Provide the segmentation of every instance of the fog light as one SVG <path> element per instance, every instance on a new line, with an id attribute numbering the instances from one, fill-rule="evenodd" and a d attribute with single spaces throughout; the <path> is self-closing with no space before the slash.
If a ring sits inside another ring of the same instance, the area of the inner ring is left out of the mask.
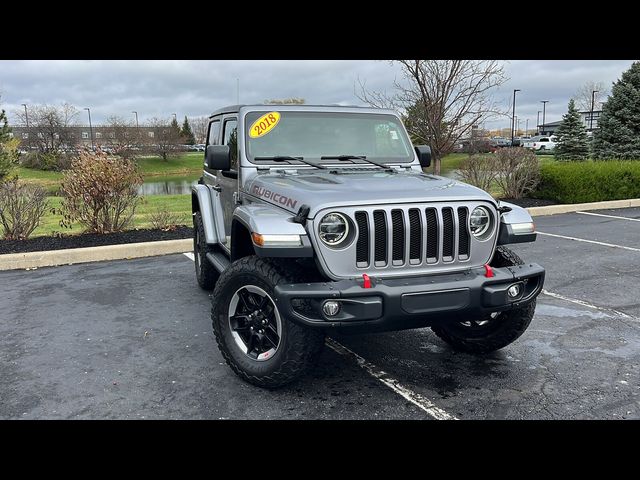
<path id="1" fill-rule="evenodd" d="M 521 293 L 521 289 L 520 285 L 516 284 L 509 286 L 508 293 L 509 297 L 514 298 L 518 297 Z"/>
<path id="2" fill-rule="evenodd" d="M 324 314 L 330 317 L 334 316 L 338 314 L 340 310 L 340 303 L 336 301 L 327 301 L 323 304 L 322 309 L 324 313 Z"/>

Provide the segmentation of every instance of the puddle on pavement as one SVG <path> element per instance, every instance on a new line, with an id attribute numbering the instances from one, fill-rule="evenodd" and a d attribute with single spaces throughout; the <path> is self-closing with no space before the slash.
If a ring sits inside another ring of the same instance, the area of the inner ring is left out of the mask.
<path id="1" fill-rule="evenodd" d="M 536 314 L 540 315 L 558 317 L 587 317 L 595 319 L 608 318 L 613 318 L 613 316 L 604 312 L 596 310 L 584 310 L 538 303 L 536 307 Z"/>

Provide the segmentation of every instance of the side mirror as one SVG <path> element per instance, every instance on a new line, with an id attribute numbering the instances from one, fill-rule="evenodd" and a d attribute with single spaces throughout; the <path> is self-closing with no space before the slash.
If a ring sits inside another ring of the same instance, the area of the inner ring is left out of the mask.
<path id="1" fill-rule="evenodd" d="M 430 147 L 425 145 L 415 146 L 415 150 L 422 168 L 426 168 L 430 166 L 431 162 L 431 151 Z"/>
<path id="2" fill-rule="evenodd" d="M 228 145 L 209 145 L 206 150 L 206 163 L 208 168 L 214 170 L 228 171 L 231 167 L 231 163 L 230 150 Z"/>

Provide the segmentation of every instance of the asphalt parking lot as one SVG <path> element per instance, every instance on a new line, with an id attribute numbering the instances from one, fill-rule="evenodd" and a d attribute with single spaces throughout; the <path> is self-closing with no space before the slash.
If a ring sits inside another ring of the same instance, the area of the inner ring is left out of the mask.
<path id="1" fill-rule="evenodd" d="M 210 299 L 195 283 L 192 262 L 185 254 L 0 273 L 0 419 L 165 419 L 639 419 L 640 411 L 640 207 L 534 218 L 540 234 L 536 243 L 512 247 L 525 259 L 542 264 L 547 270 L 544 294 L 540 295 L 535 318 L 526 333 L 511 346 L 482 358 L 454 352 L 427 329 L 356 336 L 337 336 L 330 340 L 317 367 L 299 382 L 276 391 L 264 391 L 240 381 L 224 363 L 214 341 L 209 319 Z"/>

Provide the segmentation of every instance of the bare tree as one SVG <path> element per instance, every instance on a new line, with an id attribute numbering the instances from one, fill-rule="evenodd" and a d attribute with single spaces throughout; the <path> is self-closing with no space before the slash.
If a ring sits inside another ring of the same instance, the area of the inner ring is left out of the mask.
<path id="1" fill-rule="evenodd" d="M 264 102 L 265 104 L 284 105 L 290 104 L 295 105 L 300 105 L 305 104 L 305 100 L 304 98 L 296 97 L 289 97 L 291 98 L 277 99 L 273 99 L 265 100 Z"/>
<path id="2" fill-rule="evenodd" d="M 368 90 L 363 82 L 359 80 L 359 92 L 355 93 L 361 100 L 373 106 L 393 108 L 404 113 L 406 126 L 414 142 L 430 144 L 435 174 L 440 174 L 442 157 L 453 151 L 454 147 L 464 136 L 469 135 L 473 126 L 493 116 L 503 114 L 493 100 L 492 90 L 507 80 L 501 63 L 494 60 L 479 61 L 469 60 L 403 60 L 398 62 L 401 66 L 404 78 L 403 82 L 395 81 L 393 85 L 394 93 L 389 95 L 385 92 Z"/>
<path id="3" fill-rule="evenodd" d="M 131 158 L 133 151 L 133 147 L 139 143 L 138 132 L 134 127 L 133 123 L 117 116 L 110 116 L 107 120 L 105 131 L 106 135 L 106 143 L 113 148 L 113 152 L 123 158 Z"/>
<path id="4" fill-rule="evenodd" d="M 74 120 L 79 112 L 77 108 L 67 103 L 65 103 L 60 106 L 40 105 L 30 105 L 28 114 L 29 118 L 29 143 L 37 148 L 39 153 L 49 153 L 58 154 L 65 148 L 69 148 L 75 145 L 78 139 L 74 138 L 72 129 L 68 128 L 74 124 Z M 18 118 L 21 124 L 27 125 L 25 111 L 18 110 L 14 113 Z"/>
<path id="5" fill-rule="evenodd" d="M 208 117 L 204 116 L 198 117 L 190 117 L 189 122 L 197 144 L 204 144 L 206 140 L 208 130 L 208 126 L 209 122 Z"/>
<path id="6" fill-rule="evenodd" d="M 589 81 L 583 84 L 576 92 L 573 98 L 579 111 L 591 111 L 592 96 L 592 92 L 596 91 L 593 95 L 593 108 L 596 112 L 602 109 L 602 105 L 606 99 L 609 92 L 605 85 L 602 81 L 599 82 Z"/>
<path id="7" fill-rule="evenodd" d="M 149 152 L 155 153 L 162 157 L 166 162 L 169 156 L 177 154 L 180 151 L 182 139 L 179 129 L 173 128 L 170 120 L 161 118 L 154 117 L 147 123 L 152 129 L 153 136 L 146 138 Z"/>

